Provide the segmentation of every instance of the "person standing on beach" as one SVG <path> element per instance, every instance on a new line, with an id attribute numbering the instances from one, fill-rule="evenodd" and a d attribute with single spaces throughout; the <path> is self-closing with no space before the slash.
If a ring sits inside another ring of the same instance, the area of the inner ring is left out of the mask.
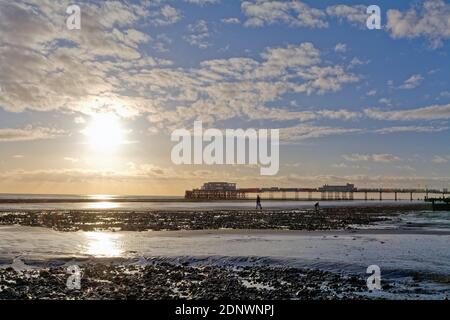
<path id="1" fill-rule="evenodd" d="M 315 205 L 315 211 L 318 212 L 320 207 L 319 203 L 318 201 Z"/>
<path id="2" fill-rule="evenodd" d="M 261 201 L 261 199 L 259 195 L 257 195 L 256 202 L 256 209 L 258 209 L 262 210 Z"/>

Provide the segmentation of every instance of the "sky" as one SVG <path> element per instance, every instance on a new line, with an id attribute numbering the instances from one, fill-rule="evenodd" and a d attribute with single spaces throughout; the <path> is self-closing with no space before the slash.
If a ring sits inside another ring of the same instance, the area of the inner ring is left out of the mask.
<path id="1" fill-rule="evenodd" d="M 409 1 L 366 1 L 170 0 L 114 1 L 0 0 L 0 193 L 179 195 L 208 181 L 236 182 L 240 187 L 316 187 L 326 184 L 354 183 L 358 187 L 450 188 L 449 122 L 450 118 L 450 2 L 441 0 Z M 180 128 L 192 129 L 195 120 L 202 120 L 205 128 L 232 129 L 280 129 L 280 170 L 276 176 L 261 176 L 259 168 L 249 165 L 175 165 L 171 160 L 171 132 Z M 381 29 L 369 30 L 366 25 L 368 5 L 381 7 Z M 80 7 L 81 29 L 69 29 L 67 8 L 74 4 Z"/>

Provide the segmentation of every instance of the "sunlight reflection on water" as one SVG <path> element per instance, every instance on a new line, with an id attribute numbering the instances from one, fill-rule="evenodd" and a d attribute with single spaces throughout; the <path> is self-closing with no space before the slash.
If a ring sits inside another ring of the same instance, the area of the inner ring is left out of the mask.
<path id="1" fill-rule="evenodd" d="M 86 232 L 85 234 L 87 242 L 86 245 L 86 254 L 92 255 L 96 257 L 117 257 L 121 256 L 123 252 L 122 243 L 122 235 L 118 234 L 111 233 L 105 232 Z"/>
<path id="2" fill-rule="evenodd" d="M 87 209 L 114 209 L 119 207 L 119 205 L 118 203 L 110 202 L 104 201 L 106 202 L 100 202 L 90 203 L 87 205 Z"/>

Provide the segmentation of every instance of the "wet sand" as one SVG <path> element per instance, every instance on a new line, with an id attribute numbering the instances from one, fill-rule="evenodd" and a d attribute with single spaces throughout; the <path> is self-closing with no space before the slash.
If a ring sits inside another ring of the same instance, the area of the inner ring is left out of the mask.
<path id="1" fill-rule="evenodd" d="M 60 231 L 76 231 L 115 230 L 122 231 L 201 230 L 236 229 L 275 230 L 331 230 L 350 229 L 356 225 L 371 225 L 383 221 L 387 221 L 400 214 L 423 210 L 425 206 L 417 204 L 413 205 L 388 205 L 381 207 L 345 207 L 323 208 L 317 212 L 313 209 L 295 209 L 281 210 L 269 209 L 260 211 L 252 210 L 158 210 L 135 211 L 87 210 L 38 210 L 0 211 L 0 225 L 16 225 L 45 227 Z"/>
<path id="2" fill-rule="evenodd" d="M 103 263 L 82 265 L 83 274 L 81 290 L 71 290 L 66 287 L 67 275 L 66 267 L 55 267 L 46 269 L 17 272 L 12 268 L 0 270 L 0 299 L 149 299 L 153 300 L 168 299 L 204 299 L 208 300 L 225 299 L 275 300 L 292 299 L 365 299 L 357 293 L 367 292 L 364 279 L 352 276 L 345 276 L 317 270 L 288 268 L 252 267 L 232 268 L 212 266 L 192 266 L 171 264 L 164 262 L 146 266 L 109 264 Z M 386 284 L 384 289 L 391 289 L 390 285 Z"/>

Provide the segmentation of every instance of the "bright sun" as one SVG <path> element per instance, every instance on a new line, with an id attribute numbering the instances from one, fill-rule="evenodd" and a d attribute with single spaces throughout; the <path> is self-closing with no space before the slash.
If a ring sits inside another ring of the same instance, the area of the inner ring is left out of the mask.
<path id="1" fill-rule="evenodd" d="M 124 143 L 124 131 L 121 126 L 120 120 L 116 115 L 112 114 L 97 114 L 92 116 L 92 120 L 87 128 L 83 130 L 83 134 L 87 136 L 90 145 L 92 145 L 96 150 L 101 151 L 111 151 L 116 150 L 119 145 Z"/>

